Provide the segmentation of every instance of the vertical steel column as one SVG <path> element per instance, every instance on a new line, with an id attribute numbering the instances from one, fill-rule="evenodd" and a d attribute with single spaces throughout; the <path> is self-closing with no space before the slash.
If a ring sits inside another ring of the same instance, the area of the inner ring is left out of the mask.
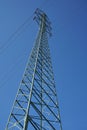
<path id="1" fill-rule="evenodd" d="M 62 130 L 59 107 L 57 98 L 57 94 L 55 85 L 53 72 L 50 54 L 50 51 L 48 43 L 48 34 L 51 35 L 51 29 L 50 22 L 47 16 L 44 12 L 39 9 L 38 8 L 35 12 L 35 16 L 34 19 L 36 20 L 39 25 L 40 29 L 36 40 L 29 59 L 22 79 L 16 96 L 12 109 L 11 113 L 8 120 L 7 125 L 5 130 Z"/>

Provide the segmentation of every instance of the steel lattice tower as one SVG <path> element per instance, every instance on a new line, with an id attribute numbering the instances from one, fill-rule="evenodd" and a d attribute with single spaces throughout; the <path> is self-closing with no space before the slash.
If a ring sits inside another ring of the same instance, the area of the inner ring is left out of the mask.
<path id="1" fill-rule="evenodd" d="M 5 130 L 62 130 L 59 107 L 58 102 L 56 90 L 55 85 L 53 72 L 51 60 L 49 47 L 48 42 L 48 34 L 51 34 L 51 29 L 50 22 L 47 16 L 44 12 L 39 9 L 37 9 L 36 8 L 34 20 L 35 19 L 39 25 L 39 30 L 38 35 L 36 40 L 30 56 L 22 79 L 16 96 L 12 109 L 11 113 L 8 120 L 7 125 Z"/>

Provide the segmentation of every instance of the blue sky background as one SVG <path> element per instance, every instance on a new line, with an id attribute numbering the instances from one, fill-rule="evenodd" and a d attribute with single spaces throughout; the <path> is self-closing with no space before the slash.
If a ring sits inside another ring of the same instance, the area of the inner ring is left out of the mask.
<path id="1" fill-rule="evenodd" d="M 4 130 L 6 125 L 7 121 L 18 87 L 23 74 L 26 63 L 31 50 L 34 43 L 38 28 L 37 24 L 32 20 L 34 11 L 38 7 L 42 9 L 46 12 L 52 23 L 53 32 L 52 30 L 53 36 L 49 40 L 54 71 L 57 90 L 59 100 L 60 108 L 63 130 L 87 130 L 87 0 L 0 0 L 0 130 Z M 23 27 L 8 41 L 9 37 L 21 26 L 28 17 L 29 19 L 29 25 L 27 28 Z"/>

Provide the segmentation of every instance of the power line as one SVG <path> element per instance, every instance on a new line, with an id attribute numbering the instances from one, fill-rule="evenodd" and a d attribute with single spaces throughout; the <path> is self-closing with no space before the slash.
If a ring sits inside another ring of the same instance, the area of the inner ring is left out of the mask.
<path id="1" fill-rule="evenodd" d="M 26 29 L 26 28 L 33 22 L 29 23 L 33 16 L 33 13 L 31 16 L 26 19 L 24 23 L 20 25 L 14 33 L 12 33 L 12 35 L 8 38 L 6 42 L 4 42 L 2 46 L 0 48 L 0 54 L 2 54 L 5 50 L 6 49 L 14 42 L 11 42 L 11 40 L 14 41 L 21 35 L 21 33 L 25 31 Z"/>
<path id="2" fill-rule="evenodd" d="M 16 31 L 12 33 L 12 35 L 8 38 L 6 42 L 5 41 L 1 47 L 0 45 L 0 54 L 2 54 L 5 50 L 6 49 L 12 44 L 10 43 L 14 43 L 10 41 L 13 39 L 14 42 L 18 36 L 20 36 L 23 31 L 30 25 L 29 21 L 33 18 L 33 14 L 25 20 L 24 23 L 23 23 L 18 27 Z M 48 2 L 50 1 L 45 1 L 38 7 L 40 8 L 44 7 L 47 3 Z M 12 68 L 10 67 L 9 73 L 11 73 L 13 69 L 14 71 L 15 67 L 15 63 L 14 66 Z M 8 79 L 6 79 L 6 81 L 2 83 L 5 84 L 3 83 L 7 82 Z M 6 74 L 2 77 L 6 77 L 7 72 Z M 17 60 L 20 61 L 21 61 L 21 59 Z M 3 86 L 0 87 L 1 89 L 2 87 Z M 7 45 L 7 43 L 8 43 L 8 44 Z"/>
<path id="3" fill-rule="evenodd" d="M 23 24 L 20 25 L 15 32 L 12 33 L 12 35 L 7 39 L 7 41 L 4 42 L 3 45 L 0 46 L 0 55 L 13 43 L 13 41 L 15 41 L 20 36 L 22 32 L 24 32 L 24 30 L 30 25 L 29 23 L 30 20 L 33 19 L 33 14 L 25 20 Z M 42 9 L 43 7 L 46 6 L 47 3 L 48 3 L 49 1 L 46 0 L 46 1 L 43 2 L 42 4 L 38 7 Z M 11 42 L 12 39 L 12 42 Z M 24 29 L 23 28 L 24 28 Z M 23 30 L 22 30 L 23 29 Z"/>
<path id="4" fill-rule="evenodd" d="M 6 42 L 3 42 L 5 43 L 1 46 L 0 47 L 0 54 L 2 54 L 5 50 L 6 49 L 10 46 L 12 42 L 9 42 L 13 39 L 14 42 L 18 36 L 20 36 L 23 31 L 30 25 L 29 21 L 33 18 L 33 14 L 25 20 L 24 23 L 23 23 L 17 28 L 15 32 L 13 32 L 11 36 L 8 38 Z M 48 2 L 50 1 L 44 1 L 39 7 L 41 8 L 45 6 L 47 3 Z M 13 67 L 10 67 L 9 73 L 12 73 L 12 70 L 15 70 L 15 64 L 13 64 Z M 2 85 L 5 84 L 6 81 L 7 83 L 8 79 L 8 77 L 5 81 L 5 82 L 2 83 Z M 6 77 L 7 73 L 3 75 L 5 76 L 2 77 L 2 79 L 5 79 L 3 77 Z M 16 64 L 22 60 L 23 59 L 19 59 Z M 0 84 L 1 88 L 0 86 L 1 89 L 2 87 Z M 10 75 L 9 77 L 11 77 Z M 8 43 L 8 44 L 7 45 L 7 43 Z"/>
<path id="5" fill-rule="evenodd" d="M 18 36 L 20 36 L 20 35 L 30 25 L 29 22 L 33 18 L 33 14 L 24 21 L 24 23 L 19 26 L 16 31 L 12 33 L 12 35 L 9 37 L 6 42 L 4 42 L 4 44 L 2 46 L 0 46 L 0 54 L 2 54 L 5 51 L 5 49 L 7 49 L 10 45 L 12 42 L 11 41 L 13 39 L 14 42 Z M 10 67 L 9 73 L 11 73 L 13 69 L 14 70 L 15 69 L 15 63 L 13 67 Z M 4 85 L 8 81 L 8 78 L 0 85 L 1 87 L 0 88 L 2 88 L 2 85 Z M 47 2 L 45 1 L 40 6 L 41 9 Z M 6 77 L 7 72 L 6 74 L 5 73 L 3 77 Z M 20 59 L 19 61 L 21 61 Z M 11 77 L 11 76 L 8 76 Z M 22 30 L 22 29 L 24 29 Z M 13 38 L 14 38 L 14 39 Z M 8 44 L 7 44 L 8 43 Z M 3 79 L 3 78 L 2 78 Z"/>
<path id="6" fill-rule="evenodd" d="M 27 53 L 23 53 L 25 54 L 19 58 L 15 63 L 14 62 L 12 66 L 10 66 L 10 67 L 8 71 L 9 72 L 7 72 L 2 76 L 0 80 L 3 81 L 0 85 L 0 88 L 4 87 L 4 84 L 8 83 L 6 82 L 9 81 L 10 78 L 14 76 L 10 76 L 12 75 L 7 76 L 8 73 L 11 74 L 14 72 L 15 72 L 16 69 L 18 65 L 22 63 L 24 61 L 24 57 L 26 54 Z M 5 79 L 4 81 L 2 80 Z M 25 52 L 27 51 L 23 51 Z M 16 63 L 16 67 L 15 65 Z M 26 57 L 27 57 L 27 56 L 26 55 Z M 5 77 L 5 78 L 4 79 L 4 77 Z"/>

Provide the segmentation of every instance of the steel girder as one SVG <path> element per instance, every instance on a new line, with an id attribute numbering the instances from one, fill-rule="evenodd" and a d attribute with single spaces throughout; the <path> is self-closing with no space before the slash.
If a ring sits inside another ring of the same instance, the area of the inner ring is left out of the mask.
<path id="1" fill-rule="evenodd" d="M 58 102 L 56 89 L 55 85 L 53 72 L 50 54 L 50 51 L 48 43 L 48 33 L 51 34 L 50 31 L 51 29 L 49 20 L 46 14 L 40 10 L 38 8 L 35 12 L 36 15 L 34 19 L 37 21 L 40 27 L 39 32 L 30 56 L 22 79 L 20 83 L 18 91 L 13 105 L 12 110 L 9 117 L 6 128 L 5 130 L 62 130 L 62 128 L 60 116 L 59 106 Z"/>

